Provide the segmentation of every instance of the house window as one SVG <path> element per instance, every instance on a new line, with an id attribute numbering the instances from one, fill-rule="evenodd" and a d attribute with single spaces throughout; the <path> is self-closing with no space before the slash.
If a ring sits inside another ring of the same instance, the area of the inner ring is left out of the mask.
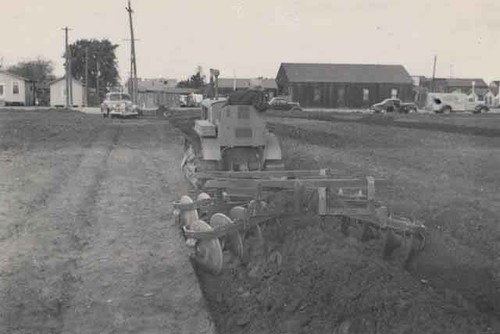
<path id="1" fill-rule="evenodd" d="M 345 107 L 345 97 L 344 99 L 345 93 L 345 89 L 343 88 L 338 88 L 337 93 L 337 106 L 340 107 Z"/>
<path id="2" fill-rule="evenodd" d="M 314 91 L 314 100 L 315 102 L 319 102 L 321 99 L 321 90 L 319 88 L 315 88 Z"/>
<path id="3" fill-rule="evenodd" d="M 13 93 L 14 95 L 18 95 L 19 93 L 19 82 L 13 82 Z"/>
<path id="4" fill-rule="evenodd" d="M 397 98 L 398 92 L 398 90 L 396 89 L 392 89 L 391 92 L 391 97 L 393 98 Z"/>
<path id="5" fill-rule="evenodd" d="M 4 84 L 0 84 L 0 96 L 3 96 L 4 94 Z"/>
<path id="6" fill-rule="evenodd" d="M 363 89 L 363 101 L 365 102 L 369 101 L 369 89 Z"/>

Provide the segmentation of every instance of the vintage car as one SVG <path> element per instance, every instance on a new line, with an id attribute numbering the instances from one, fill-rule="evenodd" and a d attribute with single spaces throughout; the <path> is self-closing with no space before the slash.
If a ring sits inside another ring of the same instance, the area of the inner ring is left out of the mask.
<path id="1" fill-rule="evenodd" d="M 270 109 L 279 110 L 303 110 L 298 102 L 292 102 L 287 99 L 283 97 L 274 97 L 269 101 L 269 105 Z"/>
<path id="2" fill-rule="evenodd" d="M 105 100 L 101 103 L 101 111 L 104 117 L 139 117 L 139 112 L 138 107 L 132 103 L 131 99 L 129 94 L 125 93 L 116 92 L 112 92 L 106 94 Z"/>
<path id="3" fill-rule="evenodd" d="M 417 108 L 416 104 L 412 103 L 403 103 L 400 99 L 396 98 L 389 98 L 382 101 L 371 106 L 369 109 L 376 113 L 385 112 L 394 112 L 405 113 L 416 112 Z"/>

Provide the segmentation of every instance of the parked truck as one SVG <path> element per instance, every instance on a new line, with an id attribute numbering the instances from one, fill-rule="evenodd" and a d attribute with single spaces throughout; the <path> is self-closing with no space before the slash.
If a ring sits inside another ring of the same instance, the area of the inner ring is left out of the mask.
<path id="1" fill-rule="evenodd" d="M 432 111 L 436 113 L 441 113 L 460 112 L 469 111 L 475 113 L 487 112 L 489 110 L 488 106 L 484 103 L 479 101 L 475 101 L 469 98 L 466 94 L 456 92 L 454 93 L 428 93 L 426 103 L 425 109 Z"/>

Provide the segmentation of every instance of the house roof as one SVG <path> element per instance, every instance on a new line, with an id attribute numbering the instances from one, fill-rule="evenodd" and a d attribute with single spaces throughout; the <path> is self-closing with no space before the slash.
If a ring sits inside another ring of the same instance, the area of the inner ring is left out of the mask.
<path id="1" fill-rule="evenodd" d="M 58 78 L 50 82 L 49 81 L 49 85 L 55 84 L 56 83 L 60 81 L 65 79 L 65 76 L 64 76 L 60 78 Z M 76 81 L 81 84 L 83 85 L 83 83 L 79 80 L 73 77 L 72 80 Z"/>
<path id="2" fill-rule="evenodd" d="M 232 88 L 236 85 L 236 89 L 240 89 L 249 87 L 250 86 L 253 79 L 245 78 L 219 78 L 218 81 L 218 87 L 221 88 Z M 275 79 L 261 79 L 261 83 L 263 88 L 266 89 L 278 89 Z"/>
<path id="3" fill-rule="evenodd" d="M 475 82 L 475 87 L 477 88 L 481 87 L 482 88 L 488 88 L 488 86 L 484 80 L 483 79 L 475 78 L 448 78 L 444 79 L 438 79 L 444 81 L 448 87 L 457 87 L 468 88 L 472 87 L 472 82 Z"/>
<path id="4" fill-rule="evenodd" d="M 282 63 L 280 69 L 284 71 L 287 77 L 290 82 L 325 82 L 348 83 L 387 83 L 412 84 L 412 78 L 402 65 L 385 65 L 363 64 L 333 64 L 311 63 Z"/>
<path id="5" fill-rule="evenodd" d="M 2 70 L 0 70 L 0 73 L 14 77 L 20 80 L 29 81 L 33 81 L 29 79 L 16 74 L 12 73 L 8 71 Z"/>

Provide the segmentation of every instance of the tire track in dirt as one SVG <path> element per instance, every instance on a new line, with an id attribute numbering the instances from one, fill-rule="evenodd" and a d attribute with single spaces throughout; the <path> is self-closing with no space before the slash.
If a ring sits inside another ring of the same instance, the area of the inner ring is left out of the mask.
<path id="1" fill-rule="evenodd" d="M 97 195 L 94 214 L 96 219 L 88 238 L 89 243 L 83 250 L 75 273 L 80 278 L 76 294 L 71 301 L 70 312 L 65 312 L 63 332 L 73 332 L 76 327 L 80 332 L 97 333 L 119 332 L 212 333 L 213 328 L 193 272 L 183 248 L 178 227 L 173 225 L 171 202 L 174 198 L 175 189 L 183 182 L 177 165 L 180 158 L 180 147 L 172 140 L 177 141 L 176 133 L 166 125 L 139 120 L 112 124 L 122 129 L 122 135 L 107 160 L 105 168 L 107 174 Z"/>
<path id="2" fill-rule="evenodd" d="M 81 250 L 87 243 L 86 234 L 93 223 L 92 207 L 95 194 L 104 176 L 103 167 L 111 151 L 112 141 L 119 137 L 119 130 L 111 131 L 100 131 L 95 139 L 88 142 L 82 155 L 80 163 L 71 176 L 58 187 L 54 186 L 44 208 L 30 213 L 25 223 L 29 228 L 25 235 L 15 238 L 14 243 L 23 243 L 23 247 L 14 247 L 18 254 L 11 254 L 8 264 L 10 268 L 0 284 L 0 294 L 5 302 L 2 306 L 3 322 L 3 332 L 15 332 L 62 333 L 63 315 L 67 310 L 74 291 L 74 287 L 80 279 L 74 273 Z"/>
<path id="3" fill-rule="evenodd" d="M 70 164 L 60 164 L 56 166 L 57 171 L 53 172 L 54 178 L 48 185 L 44 187 L 27 202 L 23 203 L 22 207 L 26 207 L 25 215 L 35 215 L 37 211 L 46 208 L 52 197 L 58 194 L 63 186 L 67 183 L 72 172 L 80 167 L 86 150 L 92 146 L 102 128 L 96 128 L 91 131 L 88 137 L 82 146 L 80 152 L 73 156 Z M 0 236 L 0 242 L 11 237 L 17 237 L 25 231 L 26 227 L 26 219 L 21 220 L 17 220 L 12 224 L 9 227 L 8 233 Z"/>

